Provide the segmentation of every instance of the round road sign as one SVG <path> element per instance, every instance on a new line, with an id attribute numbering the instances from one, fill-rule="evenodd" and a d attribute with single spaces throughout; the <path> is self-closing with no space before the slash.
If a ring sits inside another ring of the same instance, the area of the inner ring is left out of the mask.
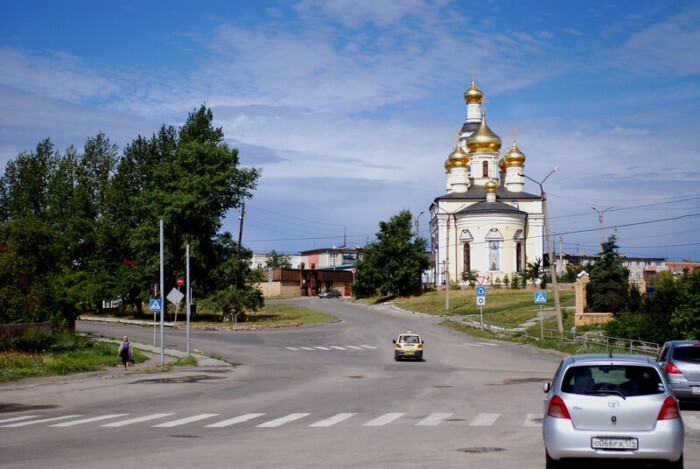
<path id="1" fill-rule="evenodd" d="M 177 285 L 179 286 L 183 286 L 184 284 L 184 278 L 182 277 L 178 277 L 177 280 Z"/>
<path id="2" fill-rule="evenodd" d="M 486 290 L 483 286 L 480 286 L 476 287 L 476 295 L 480 296 L 484 296 L 486 292 Z"/>

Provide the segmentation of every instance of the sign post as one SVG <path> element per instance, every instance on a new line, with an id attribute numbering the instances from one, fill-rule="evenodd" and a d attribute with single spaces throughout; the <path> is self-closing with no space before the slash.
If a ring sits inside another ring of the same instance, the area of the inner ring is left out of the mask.
<path id="1" fill-rule="evenodd" d="M 544 337 L 544 329 L 543 322 L 544 324 L 544 319 L 542 311 L 542 305 L 547 303 L 547 296 L 546 292 L 534 292 L 534 302 L 539 305 L 540 309 L 539 315 L 540 319 L 541 331 L 541 341 Z"/>
<path id="2" fill-rule="evenodd" d="M 481 285 L 486 277 L 476 277 L 480 285 L 475 288 L 476 296 L 476 305 L 478 305 L 480 309 L 480 327 L 483 332 L 484 327 L 483 318 L 483 307 L 486 303 L 485 292 L 486 294 L 486 289 Z"/>

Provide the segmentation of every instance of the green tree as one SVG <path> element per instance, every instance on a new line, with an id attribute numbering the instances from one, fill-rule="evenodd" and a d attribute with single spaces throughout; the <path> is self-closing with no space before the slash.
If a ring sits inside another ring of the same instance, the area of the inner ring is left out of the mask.
<path id="1" fill-rule="evenodd" d="M 380 231 L 376 235 L 377 240 L 366 247 L 361 258 L 356 265 L 357 270 L 352 288 L 353 295 L 359 298 L 373 296 L 377 294 L 384 296 L 394 295 L 405 296 L 420 289 L 417 280 L 423 271 L 430 267 L 430 262 L 424 254 L 427 244 L 424 238 L 413 238 L 412 227 L 412 217 L 410 211 L 404 210 L 397 215 L 392 217 L 389 222 L 379 222 Z"/>
<path id="2" fill-rule="evenodd" d="M 273 249 L 267 256 L 266 264 L 266 268 L 271 269 L 291 269 L 291 260 L 290 256 L 280 253 Z"/>
<path id="3" fill-rule="evenodd" d="M 590 268 L 590 281 L 586 287 L 586 292 L 589 311 L 619 313 L 627 311 L 630 299 L 629 270 L 625 268 L 619 258 L 617 251 L 616 237 L 613 235 L 608 238 L 608 241 L 602 244 L 602 250 L 600 258 Z"/>
<path id="4" fill-rule="evenodd" d="M 697 339 L 700 335 L 700 270 L 695 270 L 692 274 L 686 273 L 682 276 L 679 294 L 678 305 L 672 313 L 670 321 L 674 339 Z"/>

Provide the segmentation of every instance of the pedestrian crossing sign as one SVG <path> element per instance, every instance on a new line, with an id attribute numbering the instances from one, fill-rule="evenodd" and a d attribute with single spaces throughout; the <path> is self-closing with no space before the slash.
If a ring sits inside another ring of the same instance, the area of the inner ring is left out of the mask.
<path id="1" fill-rule="evenodd" d="M 150 302 L 150 310 L 156 312 L 157 312 L 161 311 L 161 300 L 157 299 L 151 299 Z"/>
<path id="2" fill-rule="evenodd" d="M 537 304 L 546 304 L 547 302 L 547 297 L 546 292 L 535 292 L 534 295 L 534 303 Z"/>

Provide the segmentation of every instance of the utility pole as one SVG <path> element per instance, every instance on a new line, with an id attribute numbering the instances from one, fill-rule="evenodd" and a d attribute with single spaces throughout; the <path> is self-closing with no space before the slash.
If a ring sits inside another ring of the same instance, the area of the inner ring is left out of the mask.
<path id="1" fill-rule="evenodd" d="M 445 304 L 445 312 L 447 313 L 449 310 L 449 298 L 451 277 L 450 276 L 449 258 L 450 244 L 449 238 L 450 226 L 450 217 L 452 214 L 446 211 L 440 207 L 437 203 L 433 202 L 432 206 L 435 206 L 438 211 L 442 210 L 442 211 L 447 217 L 446 231 L 445 260 L 445 281 L 446 285 Z M 437 278 L 436 283 L 437 285 Z M 437 267 L 437 261 L 436 264 Z"/>
<path id="2" fill-rule="evenodd" d="M 536 183 L 540 187 L 545 228 L 545 233 L 549 259 L 549 267 L 554 295 L 555 310 L 557 318 L 557 324 L 560 335 L 563 335 L 563 323 L 560 305 L 558 283 L 555 267 L 555 261 L 553 255 L 552 243 L 549 225 L 549 220 L 546 201 L 547 201 L 546 194 L 543 187 L 544 182 L 559 168 L 556 165 L 545 178 L 540 182 L 537 181 L 523 174 L 520 175 Z"/>
<path id="3" fill-rule="evenodd" d="M 611 206 L 602 211 L 602 212 L 595 207 L 591 208 L 598 213 L 598 218 L 600 226 L 600 237 L 601 251 L 602 249 L 602 244 L 604 243 L 603 218 L 603 214 L 614 207 Z"/>
<path id="4" fill-rule="evenodd" d="M 245 212 L 245 202 L 243 202 L 242 205 L 241 214 L 239 217 L 240 222 L 239 229 L 239 233 L 237 251 L 237 256 L 240 260 L 241 248 L 243 231 L 243 227 Z"/>

